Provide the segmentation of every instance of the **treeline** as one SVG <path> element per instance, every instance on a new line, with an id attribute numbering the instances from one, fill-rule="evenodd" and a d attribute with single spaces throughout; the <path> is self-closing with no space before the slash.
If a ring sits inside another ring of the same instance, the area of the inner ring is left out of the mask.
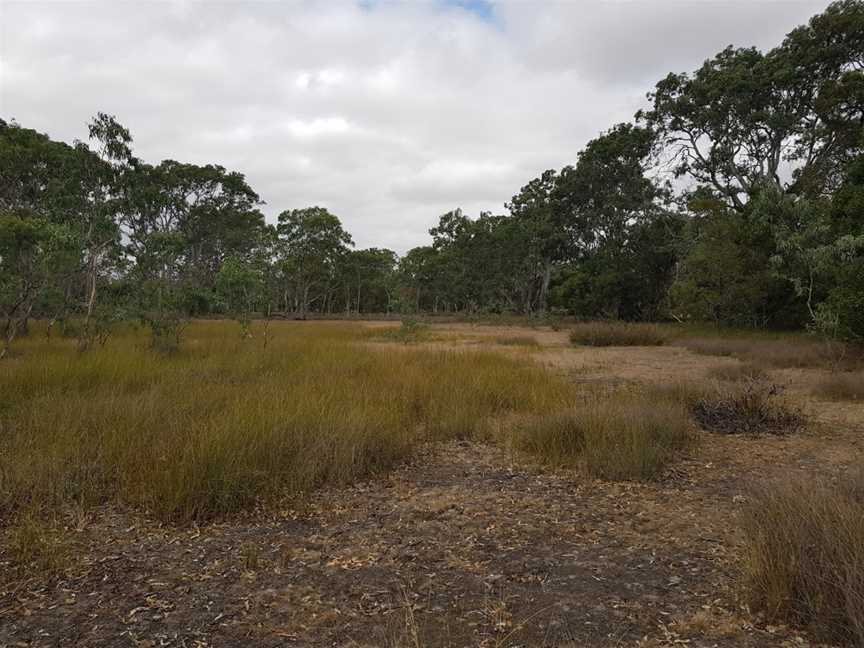
<path id="1" fill-rule="evenodd" d="M 389 249 L 357 249 L 337 217 L 320 207 L 284 211 L 269 225 L 260 211 L 262 201 L 243 176 L 216 165 L 201 166 L 168 160 L 152 166 L 133 155 L 131 134 L 113 117 L 99 113 L 89 126 L 89 140 L 69 145 L 0 119 L 0 326 L 8 346 L 36 315 L 74 331 L 83 350 L 104 336 L 113 320 L 135 317 L 149 325 L 158 344 L 173 344 L 189 317 L 225 313 L 248 323 L 253 313 L 282 313 L 304 318 L 308 313 L 451 312 L 509 312 L 528 315 L 565 314 L 588 318 L 699 320 L 741 326 L 798 328 L 808 326 L 848 340 L 864 337 L 864 2 L 840 0 L 765 54 L 754 48 L 727 48 L 691 73 L 668 75 L 648 95 L 649 105 L 629 123 L 616 125 L 589 143 L 571 166 L 543 173 L 520 189 L 500 216 L 486 213 L 472 219 L 457 209 L 441 217 L 428 246 L 414 248 L 400 258 Z"/>

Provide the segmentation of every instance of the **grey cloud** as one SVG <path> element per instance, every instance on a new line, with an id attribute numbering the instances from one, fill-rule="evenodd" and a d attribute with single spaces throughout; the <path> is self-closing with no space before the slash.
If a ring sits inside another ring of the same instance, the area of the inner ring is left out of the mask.
<path id="1" fill-rule="evenodd" d="M 435 0 L 402 3 L 278 2 L 15 2 L 0 0 L 0 115 L 66 140 L 85 137 L 87 120 L 99 110 L 113 113 L 134 132 L 137 154 L 153 162 L 169 157 L 199 163 L 215 162 L 244 173 L 265 200 L 270 218 L 285 208 L 322 204 L 341 217 L 360 246 L 390 246 L 400 251 L 428 241 L 427 230 L 443 212 L 460 205 L 472 215 L 482 210 L 502 212 L 504 202 L 534 175 L 572 162 L 585 142 L 613 124 L 630 118 L 653 83 L 667 72 L 692 69 L 728 43 L 769 47 L 828 2 L 534 2 L 496 1 L 493 21 Z"/>

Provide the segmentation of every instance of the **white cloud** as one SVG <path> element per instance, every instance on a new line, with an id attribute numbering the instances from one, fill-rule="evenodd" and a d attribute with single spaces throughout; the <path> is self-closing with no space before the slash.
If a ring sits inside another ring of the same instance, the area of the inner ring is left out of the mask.
<path id="1" fill-rule="evenodd" d="M 270 217 L 285 209 L 319 203 L 340 216 L 360 246 L 390 246 L 400 251 L 429 240 L 426 231 L 441 213 L 461 205 L 468 213 L 499 211 L 520 186 L 544 170 L 571 163 L 586 141 L 617 122 L 631 118 L 653 83 L 668 72 L 692 69 L 727 44 L 770 46 L 828 3 L 824 0 L 686 0 L 535 2 L 501 0 L 493 4 L 491 16 L 440 0 L 409 2 L 304 2 L 206 3 L 180 2 L 100 3 L 0 0 L 0 115 L 66 140 L 85 137 L 87 120 L 98 110 L 113 113 L 133 131 L 137 154 L 153 162 L 167 157 L 199 163 L 213 162 L 243 172 L 266 201 Z"/>

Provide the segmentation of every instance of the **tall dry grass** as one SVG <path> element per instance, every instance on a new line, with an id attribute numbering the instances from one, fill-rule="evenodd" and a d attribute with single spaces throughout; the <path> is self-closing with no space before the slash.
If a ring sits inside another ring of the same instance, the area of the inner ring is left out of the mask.
<path id="1" fill-rule="evenodd" d="M 766 487 L 753 498 L 743 516 L 744 545 L 743 578 L 746 593 L 752 607 L 763 612 L 771 619 L 807 626 L 821 641 L 864 645 L 864 482 L 859 478 L 837 484 L 791 481 Z"/>
<path id="2" fill-rule="evenodd" d="M 819 397 L 834 401 L 864 401 L 864 370 L 855 372 L 832 372 L 822 377 L 814 386 L 813 391 Z"/>
<path id="3" fill-rule="evenodd" d="M 605 322 L 599 321 L 581 323 L 574 326 L 571 330 L 569 337 L 571 344 L 575 345 L 604 347 L 609 346 L 658 346 L 666 344 L 670 338 L 669 332 L 662 326 L 656 324 L 636 323 L 611 321 Z"/>
<path id="4" fill-rule="evenodd" d="M 782 368 L 811 368 L 820 367 L 853 368 L 864 363 L 864 355 L 860 348 L 836 341 L 807 338 L 800 336 L 787 336 L 783 338 L 747 338 L 726 336 L 728 337 L 683 337 L 675 343 L 698 354 L 737 358 L 744 361 L 765 367 Z"/>
<path id="5" fill-rule="evenodd" d="M 168 357 L 149 350 L 145 334 L 129 329 L 117 332 L 106 347 L 77 355 L 72 341 L 47 340 L 36 331 L 19 346 L 20 355 L 0 365 L 0 513 L 54 507 L 75 501 L 86 505 L 108 501 L 138 507 L 164 519 L 180 521 L 211 518 L 288 493 L 299 493 L 320 485 L 342 483 L 392 467 L 424 440 L 472 436 L 491 419 L 515 413 L 538 414 L 560 410 L 572 400 L 572 387 L 544 370 L 491 352 L 440 351 L 389 346 L 378 349 L 357 342 L 365 339 L 359 327 L 339 324 L 273 323 L 266 352 L 258 340 L 239 340 L 232 322 L 201 322 L 189 327 L 182 352 Z"/>
<path id="6" fill-rule="evenodd" d="M 614 392 L 588 398 L 568 411 L 549 416 L 523 417 L 509 424 L 507 435 L 509 445 L 517 450 L 534 455 L 546 463 L 558 466 L 583 465 L 589 474 L 605 479 L 620 480 L 650 479 L 659 476 L 669 463 L 692 439 L 692 426 L 687 408 L 678 400 L 637 393 Z"/>

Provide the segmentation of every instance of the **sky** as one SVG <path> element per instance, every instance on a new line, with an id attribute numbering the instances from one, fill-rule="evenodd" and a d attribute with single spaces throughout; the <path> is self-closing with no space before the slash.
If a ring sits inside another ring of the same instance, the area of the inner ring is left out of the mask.
<path id="1" fill-rule="evenodd" d="M 64 141 L 86 138 L 88 121 L 99 111 L 115 115 L 133 134 L 135 154 L 152 164 L 167 158 L 200 164 L 214 163 L 241 172 L 266 203 L 262 209 L 272 222 L 282 210 L 319 205 L 339 216 L 359 247 L 388 247 L 399 252 L 430 242 L 428 231 L 442 214 L 459 206 L 472 217 L 483 211 L 504 213 L 504 203 L 542 170 L 572 164 L 585 143 L 646 105 L 645 94 L 667 73 L 690 71 L 728 45 L 773 48 L 790 30 L 827 6 L 827 0 L 574 0 L 563 2 L 493 0 L 221 1 L 0 1 L 0 116 Z"/>

